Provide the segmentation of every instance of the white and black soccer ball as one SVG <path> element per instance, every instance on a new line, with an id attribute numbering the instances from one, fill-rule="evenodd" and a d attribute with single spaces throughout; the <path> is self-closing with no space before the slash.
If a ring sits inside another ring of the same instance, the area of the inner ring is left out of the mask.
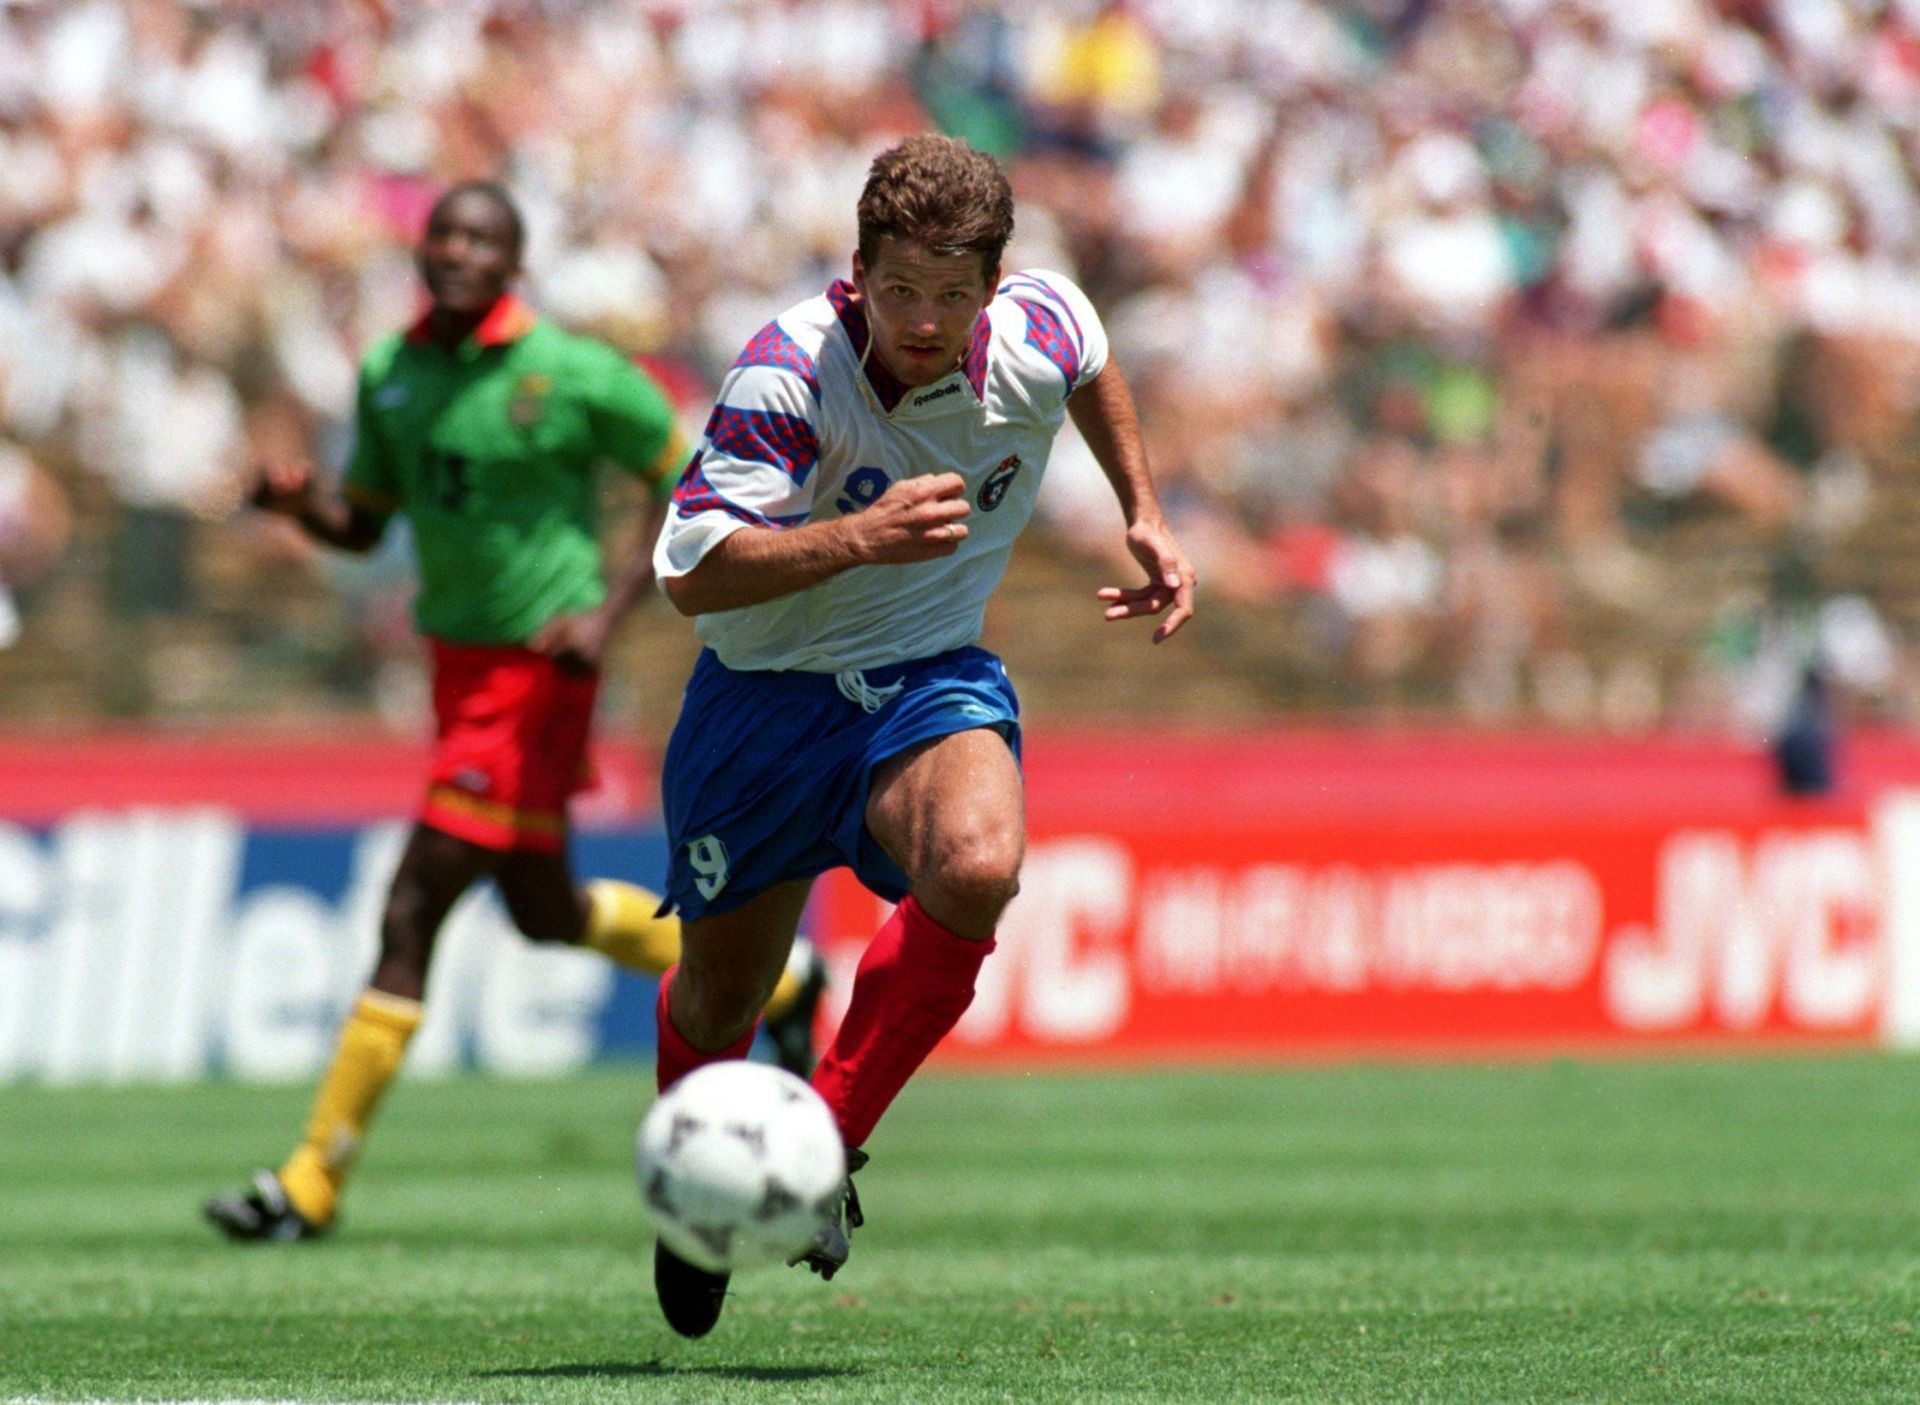
<path id="1" fill-rule="evenodd" d="M 644 1203 L 662 1241 L 682 1258 L 714 1273 L 789 1261 L 806 1249 L 821 1226 L 836 1212 L 846 1176 L 845 1152 L 837 1126 L 824 1101 L 806 1082 L 770 1064 L 734 1060 L 704 1066 L 679 1081 L 653 1104 L 638 1129 L 636 1167 Z"/>

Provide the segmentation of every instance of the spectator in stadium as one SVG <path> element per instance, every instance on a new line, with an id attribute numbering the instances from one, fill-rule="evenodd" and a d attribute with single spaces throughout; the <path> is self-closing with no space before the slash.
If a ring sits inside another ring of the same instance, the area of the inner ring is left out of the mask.
<path id="1" fill-rule="evenodd" d="M 1790 526 L 1803 512 L 1802 481 L 1744 420 L 1725 383 L 1739 363 L 1730 348 L 1721 348 L 1718 356 L 1697 354 L 1669 359 L 1660 394 L 1661 414 L 1642 444 L 1637 465 L 1639 485 L 1670 512 L 1694 500 L 1714 502 L 1745 516 L 1764 532 L 1774 534 Z"/>
<path id="2" fill-rule="evenodd" d="M 1070 412 L 1119 501 L 1144 585 L 1100 589 L 1109 621 L 1165 615 L 1152 638 L 1167 640 L 1193 615 L 1195 575 L 1160 513 L 1131 396 L 1091 303 L 1063 274 L 1001 271 L 1014 219 L 1012 187 L 996 162 L 955 138 L 909 137 L 876 157 L 860 197 L 852 278 L 783 313 L 750 341 L 724 383 L 701 450 L 680 483 L 654 558 L 663 590 L 705 640 L 666 758 L 662 787 L 671 855 L 666 899 L 685 919 L 682 961 L 661 981 L 657 1081 L 662 1091 L 701 1065 L 745 1055 L 763 999 L 783 970 L 812 879 L 841 864 L 898 907 L 863 955 L 843 1022 L 813 1076 L 849 1147 L 850 1174 L 867 1164 L 862 1144 L 911 1075 L 967 1009 L 1002 911 L 1016 891 L 1025 838 L 1017 702 L 998 658 L 977 646 L 987 601 L 1031 512 L 1056 432 Z M 666 1321 L 683 1336 L 702 1336 L 717 1323 L 729 1279 L 686 1262 L 657 1244 L 655 1284 Z M 840 1209 L 802 1260 L 827 1279 L 845 1263 L 860 1214 L 850 1177 Z"/>
<path id="3" fill-rule="evenodd" d="M 61 486 L 17 446 L 0 438 L 0 650 L 17 642 L 23 625 L 17 597 L 39 583 L 61 558 L 71 541 L 73 530 L 72 509 Z"/>
<path id="4" fill-rule="evenodd" d="M 174 349 L 176 381 L 223 418 L 216 376 L 246 410 L 291 389 L 328 437 L 346 435 L 358 352 L 407 313 L 412 274 L 399 251 L 441 184 L 477 171 L 509 171 L 544 249 L 533 299 L 564 325 L 617 311 L 623 348 L 664 354 L 717 382 L 746 334 L 816 284 L 850 238 L 852 200 L 871 154 L 931 120 L 997 145 L 1021 200 L 1023 238 L 1053 247 L 1013 261 L 1069 270 L 1110 313 L 1149 426 L 1164 426 L 1205 395 L 1211 437 L 1235 458 L 1155 456 L 1179 537 L 1235 613 L 1318 606 L 1259 565 L 1258 538 L 1334 517 L 1339 476 L 1307 486 L 1282 438 L 1311 425 L 1318 462 L 1350 463 L 1379 432 L 1423 438 L 1424 428 L 1345 396 L 1346 369 L 1379 347 L 1418 342 L 1439 362 L 1484 370 L 1498 402 L 1539 408 L 1538 436 L 1513 468 L 1542 487 L 1542 560 L 1565 588 L 1577 644 L 1630 629 L 1672 654 L 1696 627 L 1665 607 L 1688 568 L 1664 519 L 1716 515 L 1748 535 L 1742 570 L 1757 585 L 1756 543 L 1799 482 L 1809 514 L 1865 522 L 1899 458 L 1920 326 L 1920 152 L 1909 115 L 1920 98 L 1920 13 L 1910 4 L 1373 0 L 1335 7 L 1285 0 L 853 5 L 827 0 L 692 5 L 205 6 L 178 0 L 45 0 L 0 9 L 0 422 L 50 472 L 89 471 L 108 492 L 75 494 L 83 540 L 109 538 L 122 500 L 150 519 L 152 479 L 81 443 L 98 386 L 130 369 L 129 333 L 158 327 Z M 278 566 L 280 543 L 205 532 L 197 509 L 119 543 L 130 580 L 147 554 L 193 585 L 215 649 L 282 634 L 308 600 L 251 587 Z M 418 670 L 358 601 L 335 594 L 338 621 L 300 667 L 234 669 L 229 708 L 271 693 L 279 706 L 312 705 L 305 688 L 369 653 L 402 685 Z M 1846 364 L 1815 440 L 1780 442 L 1756 363 L 1802 339 L 1819 365 Z M 1665 404 L 1672 359 L 1734 354 L 1739 403 Z M 1416 622 L 1421 695 L 1458 696 L 1457 651 L 1434 647 L 1440 614 Z M 1314 699 L 1365 707 L 1379 684 L 1329 664 Z M 1728 428 L 1761 431 L 1774 466 Z M 209 550 L 255 558 L 204 571 Z"/>
<path id="5" fill-rule="evenodd" d="M 1751 739 L 1766 745 L 1781 793 L 1793 796 L 1825 794 L 1836 786 L 1844 732 L 1850 720 L 1881 708 L 1896 685 L 1898 662 L 1888 624 L 1863 596 L 1825 588 L 1811 559 L 1796 543 L 1775 553 L 1764 596 L 1723 612 L 1703 642 L 1700 684 L 1725 693 L 1725 704 Z"/>
<path id="6" fill-rule="evenodd" d="M 610 348 L 542 322 L 509 289 L 522 263 L 523 217 L 502 186 L 467 182 L 433 205 L 417 257 L 431 305 L 412 328 L 377 345 L 361 371 L 355 444 L 341 494 L 319 491 L 307 462 L 269 464 L 255 492 L 258 507 L 289 517 L 317 541 L 355 553 L 372 548 L 397 512 L 409 518 L 421 562 L 416 622 L 433 652 L 437 743 L 425 799 L 386 900 L 378 964 L 344 1028 L 300 1145 L 278 1171 L 259 1170 L 248 1186 L 207 1202 L 207 1218 L 235 1239 L 291 1240 L 326 1232 L 373 1113 L 417 1029 L 436 935 L 454 902 L 480 878 L 493 880 L 515 925 L 531 939 L 587 946 L 636 971 L 660 973 L 678 956 L 679 927 L 650 892 L 611 879 L 578 886 L 568 858 L 568 800 L 588 776 L 591 717 L 609 633 L 651 580 L 651 562 L 642 554 L 606 585 L 597 530 L 597 468 L 605 460 L 663 487 L 678 476 L 686 451 L 661 392 L 645 374 Z M 822 978 L 817 966 L 769 980 L 770 1022 L 783 1063 L 803 1074 L 811 1068 L 810 1029 Z"/>

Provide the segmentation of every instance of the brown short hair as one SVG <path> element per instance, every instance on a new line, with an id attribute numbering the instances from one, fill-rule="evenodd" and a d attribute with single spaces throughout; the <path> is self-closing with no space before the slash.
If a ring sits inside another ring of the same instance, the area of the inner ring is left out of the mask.
<path id="1" fill-rule="evenodd" d="M 1009 181 L 996 161 L 960 140 L 927 133 L 906 138 L 874 158 L 858 204 L 858 246 L 863 263 L 869 266 L 878 258 L 880 240 L 889 237 L 917 242 L 943 253 L 974 252 L 981 256 L 987 277 L 992 278 L 1014 230 L 1013 197 Z"/>

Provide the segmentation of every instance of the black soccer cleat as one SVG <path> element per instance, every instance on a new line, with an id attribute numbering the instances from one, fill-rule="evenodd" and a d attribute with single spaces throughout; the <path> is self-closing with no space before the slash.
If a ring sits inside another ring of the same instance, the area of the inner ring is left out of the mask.
<path id="1" fill-rule="evenodd" d="M 766 1019 L 764 1027 L 773 1046 L 777 1065 L 801 1079 L 810 1078 L 815 1062 L 813 1036 L 819 1002 L 827 984 L 827 968 L 824 960 L 810 942 L 802 937 L 796 945 L 797 954 L 805 963 L 798 993 L 792 1005 L 777 1018 Z"/>
<path id="2" fill-rule="evenodd" d="M 730 1278 L 729 1274 L 709 1272 L 681 1258 L 656 1239 L 654 1274 L 656 1293 L 663 1315 L 671 1328 L 680 1335 L 689 1338 L 702 1337 L 712 1330 L 721 1315 Z"/>
<path id="3" fill-rule="evenodd" d="M 310 1222 L 293 1207 L 283 1185 L 275 1173 L 261 1168 L 254 1173 L 248 1185 L 239 1190 L 214 1196 L 204 1203 L 203 1212 L 206 1218 L 234 1241 L 288 1242 L 319 1237 L 327 1232 L 331 1225 Z"/>
<path id="4" fill-rule="evenodd" d="M 823 1225 L 806 1251 L 790 1261 L 790 1265 L 804 1264 L 824 1280 L 831 1280 L 850 1258 L 850 1232 L 865 1223 L 852 1176 L 868 1164 L 870 1156 L 860 1149 L 848 1148 L 846 1152 L 848 1173 L 831 1218 Z"/>

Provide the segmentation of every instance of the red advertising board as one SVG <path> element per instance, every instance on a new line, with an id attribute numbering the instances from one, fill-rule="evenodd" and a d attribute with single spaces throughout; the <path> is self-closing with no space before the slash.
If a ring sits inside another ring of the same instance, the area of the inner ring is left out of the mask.
<path id="1" fill-rule="evenodd" d="M 1774 797 L 1760 759 L 1720 744 L 1613 746 L 1510 740 L 1418 748 L 1401 739 L 1253 752 L 1194 741 L 1168 751 L 1082 740 L 1030 758 L 1031 836 L 1022 892 L 1007 916 L 972 1010 L 940 1054 L 946 1061 L 1157 1060 L 1256 1056 L 1627 1048 L 1684 1043 L 1868 1043 L 1882 1038 L 1890 980 L 1885 863 L 1872 819 L 1877 786 L 1813 804 Z M 837 966 L 847 971 L 887 907 L 839 872 L 819 890 L 818 929 Z"/>
<path id="2" fill-rule="evenodd" d="M 1097 1061 L 1634 1048 L 1657 1044 L 1920 1043 L 1920 802 L 1920 747 L 1901 735 L 1858 738 L 1843 757 L 1844 790 L 1819 802 L 1788 802 L 1774 793 L 1763 755 L 1724 741 L 1296 732 L 1266 736 L 1032 735 L 1026 747 L 1030 841 L 1021 894 L 1007 915 L 972 1009 L 938 1056 L 949 1062 Z M 405 818 L 416 803 L 423 752 L 417 741 L 148 736 L 0 740 L 0 847 L 31 871 L 41 919 L 0 929 L 0 964 L 26 962 L 85 917 L 78 862 L 102 816 L 124 813 L 136 829 L 284 830 Z M 837 997 L 886 908 L 842 871 L 823 880 L 808 920 L 840 970 Z M 644 752 L 610 745 L 600 759 L 609 783 L 582 818 L 650 834 L 654 767 Z M 213 921 L 210 942 L 233 937 Z"/>
<path id="3" fill-rule="evenodd" d="M 253 824 L 321 824 L 360 823 L 412 815 L 422 798 L 430 755 L 429 740 L 370 729 L 362 734 L 281 734 L 247 731 L 87 733 L 72 736 L 0 733 L 0 822 L 46 825 L 79 811 L 133 807 L 173 809 L 212 805 L 233 811 Z M 658 798 L 655 760 L 633 746 L 603 739 L 594 745 L 595 787 L 576 804 L 586 822 L 627 823 L 654 812 Z"/>

